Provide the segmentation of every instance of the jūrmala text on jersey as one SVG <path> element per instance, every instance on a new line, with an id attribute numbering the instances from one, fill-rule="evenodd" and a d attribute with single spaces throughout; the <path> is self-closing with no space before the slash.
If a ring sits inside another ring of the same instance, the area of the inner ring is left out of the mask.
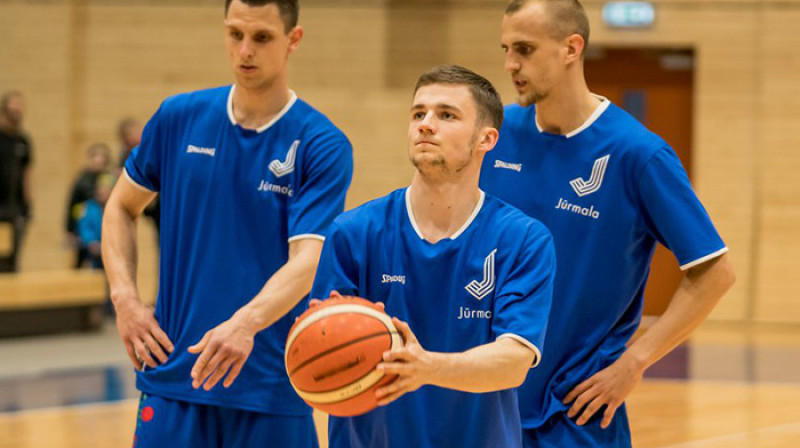
<path id="1" fill-rule="evenodd" d="M 346 137 L 324 116 L 291 93 L 291 100 L 273 120 L 258 130 L 245 129 L 235 123 L 232 108 L 233 87 L 221 87 L 167 98 L 145 128 L 140 146 L 135 149 L 125 165 L 125 174 L 136 186 L 159 193 L 161 201 L 160 282 L 155 314 L 159 323 L 176 347 L 164 365 L 138 373 L 137 386 L 144 392 L 173 399 L 285 415 L 307 415 L 310 411 L 290 387 L 283 363 L 284 344 L 293 319 L 292 312 L 256 335 L 254 347 L 237 380 L 226 390 L 220 384 L 210 391 L 192 389 L 190 371 L 198 356 L 187 353 L 187 348 L 200 340 L 206 332 L 228 319 L 260 291 L 268 279 L 288 260 L 289 242 L 301 238 L 322 238 L 333 219 L 343 210 L 346 191 L 352 175 L 352 148 Z"/>
<path id="2" fill-rule="evenodd" d="M 649 131 L 631 116 L 604 99 L 584 125 L 567 135 L 557 135 L 541 131 L 535 119 L 535 107 L 507 106 L 498 144 L 484 159 L 481 175 L 482 188 L 517 207 L 546 225 L 553 234 L 558 262 L 553 304 L 542 365 L 531 371 L 519 393 L 524 428 L 538 427 L 551 415 L 567 408 L 560 400 L 575 386 L 618 358 L 640 322 L 645 284 L 656 240 L 674 252 L 683 270 L 725 253 L 727 249 L 693 190 L 676 154 L 662 139 Z"/>
<path id="3" fill-rule="evenodd" d="M 408 199 L 408 189 L 402 189 L 343 214 L 334 222 L 325 244 L 311 296 L 325 298 L 333 290 L 385 303 L 387 313 L 407 322 L 424 349 L 437 352 L 460 352 L 507 337 L 515 339 L 535 352 L 534 366 L 549 355 L 541 352 L 550 307 L 555 264 L 555 255 L 550 234 L 542 224 L 514 208 L 483 193 L 474 213 L 460 230 L 450 237 L 433 244 L 423 239 L 414 219 Z M 428 385 L 361 416 L 349 418 L 330 418 L 330 444 L 332 448 L 408 447 L 423 448 L 457 447 L 472 448 L 521 446 L 521 431 L 515 390 L 476 394 L 456 391 Z"/>

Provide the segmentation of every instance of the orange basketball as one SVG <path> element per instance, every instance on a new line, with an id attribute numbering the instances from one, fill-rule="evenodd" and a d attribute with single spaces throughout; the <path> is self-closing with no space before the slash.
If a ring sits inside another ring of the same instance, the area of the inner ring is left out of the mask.
<path id="1" fill-rule="evenodd" d="M 374 369 L 382 360 L 382 355 L 385 351 L 402 346 L 403 342 L 391 319 L 379 306 L 365 299 L 349 296 L 335 295 L 304 312 L 290 330 L 286 346 L 285 361 L 288 375 L 293 386 L 300 397 L 312 407 L 336 416 L 356 416 L 367 412 L 378 406 L 373 390 L 392 381 L 395 376 L 383 374 Z"/>

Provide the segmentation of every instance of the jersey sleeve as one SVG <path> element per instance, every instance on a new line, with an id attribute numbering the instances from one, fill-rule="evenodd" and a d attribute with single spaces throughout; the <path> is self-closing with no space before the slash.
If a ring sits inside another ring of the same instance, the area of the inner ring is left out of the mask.
<path id="1" fill-rule="evenodd" d="M 338 221 L 332 224 L 323 247 L 311 292 L 309 298 L 325 299 L 329 297 L 331 292 L 335 290 L 344 295 L 361 296 L 358 286 L 358 270 L 352 252 L 352 247 Z"/>
<path id="2" fill-rule="evenodd" d="M 544 342 L 549 313 L 551 307 L 556 266 L 556 256 L 552 235 L 543 228 L 530 228 L 515 260 L 511 263 L 505 276 L 497 278 L 502 281 L 496 292 L 492 328 L 493 337 L 497 339 L 510 337 L 529 347 L 536 355 L 531 367 L 538 365 L 542 357 L 541 348 Z"/>
<path id="3" fill-rule="evenodd" d="M 678 260 L 681 269 L 685 270 L 721 255 L 726 252 L 727 248 L 715 228 L 707 212 L 693 191 L 687 175 L 674 151 L 668 147 L 664 147 L 652 155 L 644 168 L 638 183 L 639 200 L 645 227 L 655 239 L 672 251 Z"/>
<path id="4" fill-rule="evenodd" d="M 161 185 L 162 162 L 167 145 L 166 129 L 170 126 L 165 121 L 164 103 L 148 122 L 143 131 L 140 145 L 133 149 L 124 166 L 124 175 L 137 186 L 151 192 L 159 192 Z"/>
<path id="5" fill-rule="evenodd" d="M 324 239 L 325 232 L 331 223 L 344 209 L 345 198 L 352 176 L 353 166 L 351 145 L 343 134 L 331 131 L 312 140 L 306 150 L 308 156 L 304 162 L 299 187 L 289 206 L 288 217 L 289 241 L 304 238 Z"/>

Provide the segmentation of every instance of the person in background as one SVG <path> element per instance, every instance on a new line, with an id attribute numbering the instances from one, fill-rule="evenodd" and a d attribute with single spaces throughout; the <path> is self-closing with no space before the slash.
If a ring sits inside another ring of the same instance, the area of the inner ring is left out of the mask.
<path id="1" fill-rule="evenodd" d="M 118 165 L 115 169 L 117 176 L 121 175 L 123 169 L 126 161 L 134 148 L 140 144 L 142 135 L 142 126 L 140 122 L 134 118 L 128 117 L 121 120 L 117 128 L 117 133 L 120 144 L 120 148 Z M 155 228 L 157 235 L 156 242 L 159 243 L 160 229 L 160 196 L 156 196 L 152 202 L 145 208 L 143 215 L 151 219 Z"/>
<path id="2" fill-rule="evenodd" d="M 79 249 L 85 253 L 83 264 L 76 267 L 81 268 L 103 269 L 103 265 L 101 253 L 101 234 L 103 211 L 112 189 L 114 182 L 113 176 L 109 173 L 104 173 L 97 178 L 92 197 L 76 206 L 77 210 L 75 226 Z"/>
<path id="3" fill-rule="evenodd" d="M 85 203 L 95 196 L 98 178 L 110 174 L 109 169 L 111 153 L 110 149 L 105 143 L 94 143 L 88 147 L 85 167 L 78 176 L 72 187 L 67 209 L 66 228 L 69 244 L 76 250 L 74 268 L 81 268 L 90 257 L 85 246 L 81 244 L 77 227 L 77 222 L 85 207 Z"/>
<path id="4" fill-rule="evenodd" d="M 0 225 L 11 230 L 5 234 L 10 235 L 9 252 L 0 254 L 0 272 L 14 272 L 18 270 L 18 260 L 26 227 L 30 219 L 33 200 L 32 193 L 31 167 L 33 150 L 29 138 L 23 128 L 23 121 L 25 114 L 25 106 L 23 94 L 17 91 L 10 91 L 0 96 Z"/>

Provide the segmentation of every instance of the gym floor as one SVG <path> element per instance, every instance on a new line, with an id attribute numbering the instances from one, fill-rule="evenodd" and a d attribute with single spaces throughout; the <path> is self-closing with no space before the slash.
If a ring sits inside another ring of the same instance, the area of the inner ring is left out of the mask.
<path id="1" fill-rule="evenodd" d="M 634 444 L 637 448 L 800 447 L 800 326 L 752 326 L 706 323 L 690 341 L 653 367 L 628 401 Z M 0 438 L 0 448 L 83 448 L 89 446 L 96 448 L 130 446 L 136 417 L 137 394 L 134 377 L 112 321 L 108 321 L 100 333 L 8 339 L 0 341 Z M 324 416 L 318 416 L 319 427 L 324 427 Z"/>

